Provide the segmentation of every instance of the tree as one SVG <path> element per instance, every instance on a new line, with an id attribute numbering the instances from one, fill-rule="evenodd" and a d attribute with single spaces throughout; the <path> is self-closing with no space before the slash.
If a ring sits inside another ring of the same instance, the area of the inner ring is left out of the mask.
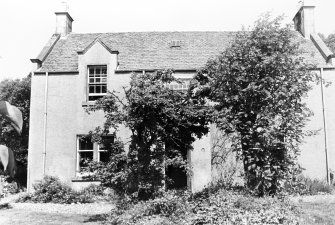
<path id="1" fill-rule="evenodd" d="M 93 135 L 98 137 L 108 132 L 111 127 L 118 129 L 119 125 L 122 124 L 132 131 L 131 142 L 129 146 L 127 165 L 129 187 L 131 187 L 131 192 L 137 192 L 139 199 L 147 199 L 152 197 L 164 187 L 166 179 L 165 170 L 169 165 L 186 168 L 186 157 L 187 151 L 192 149 L 192 143 L 196 137 L 200 137 L 208 132 L 208 110 L 204 108 L 198 108 L 190 101 L 188 93 L 170 89 L 169 84 L 182 82 L 173 77 L 173 71 L 168 70 L 164 71 L 158 71 L 152 74 L 133 74 L 131 78 L 130 87 L 125 89 L 124 95 L 126 99 L 120 99 L 120 94 L 112 92 L 106 97 L 97 101 L 97 104 L 90 110 L 104 110 L 106 119 L 103 128 L 97 128 Z"/>
<path id="2" fill-rule="evenodd" d="M 335 52 L 335 34 L 333 33 L 334 34 L 330 34 L 326 37 L 325 35 L 321 34 L 318 35 L 321 37 L 321 38 L 334 54 Z"/>
<path id="3" fill-rule="evenodd" d="M 311 83 L 315 77 L 310 71 L 311 65 L 307 65 L 300 55 L 299 44 L 290 27 L 281 25 L 282 17 L 272 19 L 267 15 L 258 20 L 251 31 L 242 31 L 237 33 L 230 46 L 225 51 L 215 58 L 209 60 L 204 68 L 198 71 L 192 88 L 199 103 L 209 101 L 214 102 L 214 121 L 221 130 L 229 134 L 234 132 L 238 137 L 232 140 L 236 150 L 240 153 L 244 166 L 247 186 L 261 196 L 266 193 L 275 194 L 289 177 L 296 164 L 296 158 L 299 151 L 299 145 L 304 136 L 303 128 L 311 113 L 302 100 L 311 88 Z"/>
<path id="4" fill-rule="evenodd" d="M 6 145 L 8 148 L 12 149 L 15 153 L 16 160 L 20 162 L 25 166 L 27 165 L 28 140 L 29 136 L 29 121 L 30 99 L 31 75 L 29 75 L 25 78 L 21 79 L 10 80 L 12 79 L 6 79 L 0 82 L 0 100 L 7 101 L 12 105 L 16 106 L 21 110 L 23 118 L 23 126 L 21 135 L 18 134 L 9 123 L 4 118 L 0 118 L 0 144 Z"/>

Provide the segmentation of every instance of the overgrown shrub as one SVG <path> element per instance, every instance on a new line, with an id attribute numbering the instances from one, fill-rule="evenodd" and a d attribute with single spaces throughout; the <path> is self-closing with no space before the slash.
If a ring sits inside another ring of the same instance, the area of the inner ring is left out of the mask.
<path id="1" fill-rule="evenodd" d="M 6 178 L 9 176 L 6 176 L 0 175 L 0 198 L 6 197 L 7 196 L 11 194 L 15 194 L 19 192 L 20 192 L 21 188 L 19 187 L 18 183 L 14 181 L 10 182 L 8 182 Z"/>
<path id="2" fill-rule="evenodd" d="M 177 193 L 173 191 L 168 191 L 170 192 L 166 192 L 163 196 L 147 201 L 146 204 L 147 205 L 145 213 L 146 216 L 157 215 L 167 216 L 168 217 L 173 215 L 177 215 L 182 212 L 184 211 L 185 203 L 186 201 L 187 203 L 186 195 L 178 194 Z"/>
<path id="3" fill-rule="evenodd" d="M 91 184 L 91 185 L 87 187 L 80 191 L 80 193 L 84 195 L 94 202 L 109 202 L 117 200 L 120 196 L 116 194 L 114 190 L 111 188 L 107 188 L 101 185 Z"/>
<path id="4" fill-rule="evenodd" d="M 209 188 L 204 191 L 195 195 L 192 195 L 186 192 L 179 193 L 173 192 L 167 192 L 161 197 L 151 200 L 145 202 L 141 201 L 137 202 L 123 201 L 117 207 L 108 218 L 108 224 L 147 224 L 183 224 L 188 225 L 217 224 L 246 224 L 250 225 L 277 224 L 287 224 L 291 225 L 298 224 L 295 214 L 295 208 L 291 203 L 286 200 L 281 200 L 275 197 L 258 198 L 241 192 L 229 191 L 222 189 Z"/>
<path id="5" fill-rule="evenodd" d="M 296 178 L 296 179 L 293 185 L 287 185 L 286 189 L 289 194 L 308 195 L 314 195 L 322 193 L 326 193 L 329 194 L 334 193 L 335 189 L 335 186 L 332 184 L 328 185 L 326 181 L 318 179 L 311 179 L 311 178 L 301 175 Z"/>
<path id="6" fill-rule="evenodd" d="M 188 200 L 189 195 L 183 192 L 167 191 L 162 196 L 146 201 L 137 201 L 136 198 L 125 198 L 121 199 L 117 202 L 116 207 L 108 217 L 108 223 L 111 224 L 181 224 L 175 221 L 176 217 L 178 222 L 180 217 L 185 216 L 185 211 L 187 210 Z"/>
<path id="7" fill-rule="evenodd" d="M 84 194 L 89 195 L 100 196 L 104 195 L 104 188 L 100 185 L 92 184 L 82 190 L 81 192 Z"/>
<path id="8" fill-rule="evenodd" d="M 91 161 L 87 163 L 88 167 L 84 169 L 84 172 L 87 172 L 89 175 L 83 177 L 83 179 L 87 179 L 91 180 L 92 179 L 101 181 L 101 186 L 108 188 L 112 188 L 117 194 L 122 195 L 126 193 L 129 185 L 129 180 L 128 171 L 126 168 L 127 160 L 127 156 L 124 149 L 124 145 L 122 141 L 117 140 L 112 144 L 108 150 L 111 159 L 107 162 L 101 162 Z"/>
<path id="9" fill-rule="evenodd" d="M 228 134 L 237 134 L 231 140 L 236 152 L 240 155 L 243 161 L 244 173 L 247 187 L 260 197 L 267 194 L 274 195 L 281 191 L 284 183 L 289 177 L 296 164 L 300 145 L 306 134 L 303 129 L 312 113 L 308 108 L 304 99 L 311 88 L 316 76 L 311 70 L 314 66 L 308 63 L 301 55 L 301 46 L 289 25 L 282 24 L 283 17 L 273 18 L 268 14 L 257 20 L 254 27 L 247 32 L 245 30 L 236 33 L 229 46 L 219 56 L 210 58 L 205 66 L 198 71 L 191 86 L 195 98 L 207 105 L 208 101 L 215 102 L 214 107 L 213 121 L 219 129 Z"/>
<path id="10" fill-rule="evenodd" d="M 47 202 L 67 204 L 76 203 L 87 203 L 92 200 L 83 192 L 79 192 L 75 191 L 70 187 L 62 182 L 56 177 L 49 176 L 45 176 L 42 180 L 33 185 L 34 191 L 33 193 L 28 195 L 21 198 L 20 201 L 27 201 L 40 202 L 47 203 Z"/>
<path id="11" fill-rule="evenodd" d="M 5 183 L 3 191 L 8 194 L 14 194 L 19 192 L 20 190 L 17 183 L 16 182 L 12 182 L 10 183 Z"/>

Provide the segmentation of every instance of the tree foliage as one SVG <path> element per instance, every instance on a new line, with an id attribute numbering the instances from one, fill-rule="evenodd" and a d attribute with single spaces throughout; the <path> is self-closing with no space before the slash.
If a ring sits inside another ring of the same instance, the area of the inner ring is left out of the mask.
<path id="1" fill-rule="evenodd" d="M 299 152 L 299 145 L 304 135 L 303 128 L 311 113 L 304 103 L 303 99 L 311 87 L 310 82 L 314 81 L 314 76 L 310 71 L 311 65 L 307 65 L 300 55 L 299 44 L 289 26 L 282 26 L 280 17 L 272 19 L 267 15 L 259 19 L 251 31 L 242 31 L 236 34 L 230 46 L 225 51 L 215 58 L 209 60 L 204 68 L 197 73 L 192 89 L 195 97 L 199 103 L 213 102 L 215 111 L 213 115 L 213 119 L 219 128 L 227 133 L 235 133 L 239 135 L 233 141 L 235 148 L 240 154 L 243 160 L 247 183 L 248 187 L 254 190 L 260 195 L 267 193 L 276 193 L 286 179 L 289 179 L 291 173 L 296 165 L 296 157 Z"/>
<path id="2" fill-rule="evenodd" d="M 87 163 L 88 167 L 83 170 L 89 174 L 89 175 L 83 177 L 84 179 L 95 180 L 100 180 L 102 187 L 112 188 L 116 194 L 122 195 L 128 191 L 128 181 L 131 182 L 128 178 L 129 172 L 127 166 L 127 155 L 124 148 L 124 144 L 121 140 L 116 140 L 111 145 L 107 147 L 109 154 L 110 160 L 106 162 L 88 161 Z M 100 135 L 95 134 L 91 137 L 97 142 L 101 141 L 99 137 Z"/>
<path id="3" fill-rule="evenodd" d="M 130 87 L 124 89 L 124 93 L 117 93 L 113 92 L 105 98 L 97 101 L 97 104 L 90 110 L 104 110 L 106 119 L 103 128 L 98 128 L 94 133 L 100 135 L 107 132 L 111 128 L 118 129 L 121 124 L 130 130 L 132 134 L 128 152 L 127 169 L 128 173 L 129 191 L 137 193 L 140 199 L 148 199 L 161 190 L 165 185 L 165 168 L 170 165 L 186 168 L 186 155 L 188 150 L 192 149 L 192 142 L 194 142 L 196 137 L 200 137 L 208 132 L 208 120 L 209 111 L 204 108 L 197 108 L 189 98 L 188 93 L 169 89 L 168 84 L 182 82 L 172 76 L 173 71 L 167 70 L 165 71 L 158 71 L 152 74 L 147 73 L 143 74 L 133 74 L 131 78 Z M 125 98 L 121 99 L 122 94 Z"/>
<path id="4" fill-rule="evenodd" d="M 21 110 L 23 118 L 23 126 L 21 135 L 19 135 L 9 123 L 6 119 L 0 117 L 0 144 L 6 145 L 6 146 L 14 151 L 16 156 L 16 160 L 26 165 L 27 161 L 28 144 L 29 132 L 29 122 L 30 100 L 31 77 L 29 74 L 26 78 L 13 80 L 11 79 L 6 79 L 0 82 L 0 100 L 7 101 L 11 104 L 17 107 Z"/>
<path id="5" fill-rule="evenodd" d="M 325 35 L 321 34 L 318 35 L 321 37 L 321 38 L 333 53 L 335 52 L 335 34 L 333 33 L 331 34 L 330 34 L 326 37 Z"/>

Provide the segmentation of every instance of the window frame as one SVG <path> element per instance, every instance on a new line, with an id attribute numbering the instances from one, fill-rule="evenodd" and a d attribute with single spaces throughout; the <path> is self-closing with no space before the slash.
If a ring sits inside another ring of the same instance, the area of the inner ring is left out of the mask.
<path id="1" fill-rule="evenodd" d="M 184 82 L 181 84 L 176 82 L 172 82 L 168 84 L 167 85 L 168 88 L 175 91 L 179 91 L 184 92 L 188 91 L 188 90 L 190 86 L 190 80 L 191 82 L 192 78 L 177 78 L 178 80 Z"/>
<path id="2" fill-rule="evenodd" d="M 108 65 L 102 64 L 100 65 L 88 65 L 87 68 L 87 73 L 86 71 L 87 77 L 86 75 L 87 81 L 86 83 L 87 87 L 87 102 L 94 102 L 98 99 L 103 97 L 107 95 L 108 83 Z M 101 93 L 90 93 L 90 86 L 93 86 L 96 85 L 95 87 L 99 85 L 102 87 L 100 87 L 101 89 Z M 100 75 L 100 77 L 96 77 L 96 69 L 98 69 L 99 67 L 102 72 L 103 67 L 104 68 L 106 69 L 106 73 L 104 74 L 101 72 L 97 75 Z M 94 72 L 93 77 L 90 77 L 90 69 L 93 68 L 94 70 Z M 106 81 L 104 82 L 100 81 L 100 82 L 95 81 L 99 78 L 101 81 L 104 77 Z M 95 99 L 94 100 L 90 100 L 90 97 L 99 97 Z M 105 85 L 105 92 L 102 91 L 103 87 L 102 86 Z M 91 83 L 91 79 L 95 80 Z"/>
<path id="3" fill-rule="evenodd" d="M 93 152 L 93 159 L 91 160 L 95 161 L 100 162 L 100 153 L 103 152 L 107 152 L 107 150 L 100 149 L 100 145 L 96 142 L 94 142 L 92 143 L 93 147 L 93 149 L 87 149 L 83 150 L 79 149 L 80 145 L 80 140 L 81 138 L 85 138 L 88 135 L 77 135 L 76 138 L 76 174 L 77 176 L 81 176 L 86 175 L 81 170 L 82 167 L 80 167 L 80 158 L 81 160 L 80 153 L 83 152 Z M 112 142 L 114 142 L 114 135 L 107 135 L 105 136 L 102 137 L 112 137 Z"/>

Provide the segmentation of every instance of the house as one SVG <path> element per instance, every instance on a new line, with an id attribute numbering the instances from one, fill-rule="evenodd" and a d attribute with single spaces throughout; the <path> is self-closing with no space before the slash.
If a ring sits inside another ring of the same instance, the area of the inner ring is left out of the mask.
<path id="1" fill-rule="evenodd" d="M 78 189 L 95 181 L 88 182 L 81 179 L 82 158 L 87 158 L 98 161 L 102 161 L 106 159 L 103 145 L 99 145 L 81 137 L 104 122 L 104 116 L 102 112 L 87 114 L 84 109 L 110 90 L 122 91 L 122 87 L 129 85 L 130 77 L 133 72 L 137 73 L 150 72 L 160 69 L 173 69 L 176 77 L 188 80 L 195 74 L 196 70 L 204 65 L 209 57 L 215 56 L 225 49 L 234 35 L 234 32 L 146 32 L 112 33 L 93 33 L 81 34 L 72 32 L 73 19 L 68 12 L 56 12 L 56 30 L 37 58 L 30 60 L 37 66 L 32 75 L 28 169 L 28 189 L 45 175 L 57 176 L 63 181 Z M 319 134 L 307 138 L 303 145 L 300 161 L 307 175 L 320 178 L 326 178 L 325 148 L 328 152 L 329 162 L 334 162 L 335 144 L 335 122 L 335 107 L 330 104 L 334 98 L 335 85 L 325 88 L 320 84 L 316 84 L 307 101 L 315 113 L 307 128 L 319 130 Z M 315 32 L 313 14 L 314 6 L 303 5 L 294 18 L 295 27 L 297 31 L 297 40 L 302 42 L 304 58 L 318 65 L 315 71 L 330 81 L 335 79 L 335 69 L 333 65 L 333 55 Z M 187 156 L 192 172 L 187 179 L 187 185 L 194 192 L 198 191 L 212 181 L 212 175 L 221 173 L 211 166 L 213 141 L 215 134 L 214 126 L 210 133 L 193 144 L 194 148 Z M 130 133 L 127 129 L 121 128 L 118 134 L 125 142 L 129 139 Z M 105 141 L 113 141 L 113 136 L 107 136 Z M 186 84 L 174 88 L 181 89 L 186 88 Z M 334 163 L 330 163 L 330 168 L 335 168 Z"/>

